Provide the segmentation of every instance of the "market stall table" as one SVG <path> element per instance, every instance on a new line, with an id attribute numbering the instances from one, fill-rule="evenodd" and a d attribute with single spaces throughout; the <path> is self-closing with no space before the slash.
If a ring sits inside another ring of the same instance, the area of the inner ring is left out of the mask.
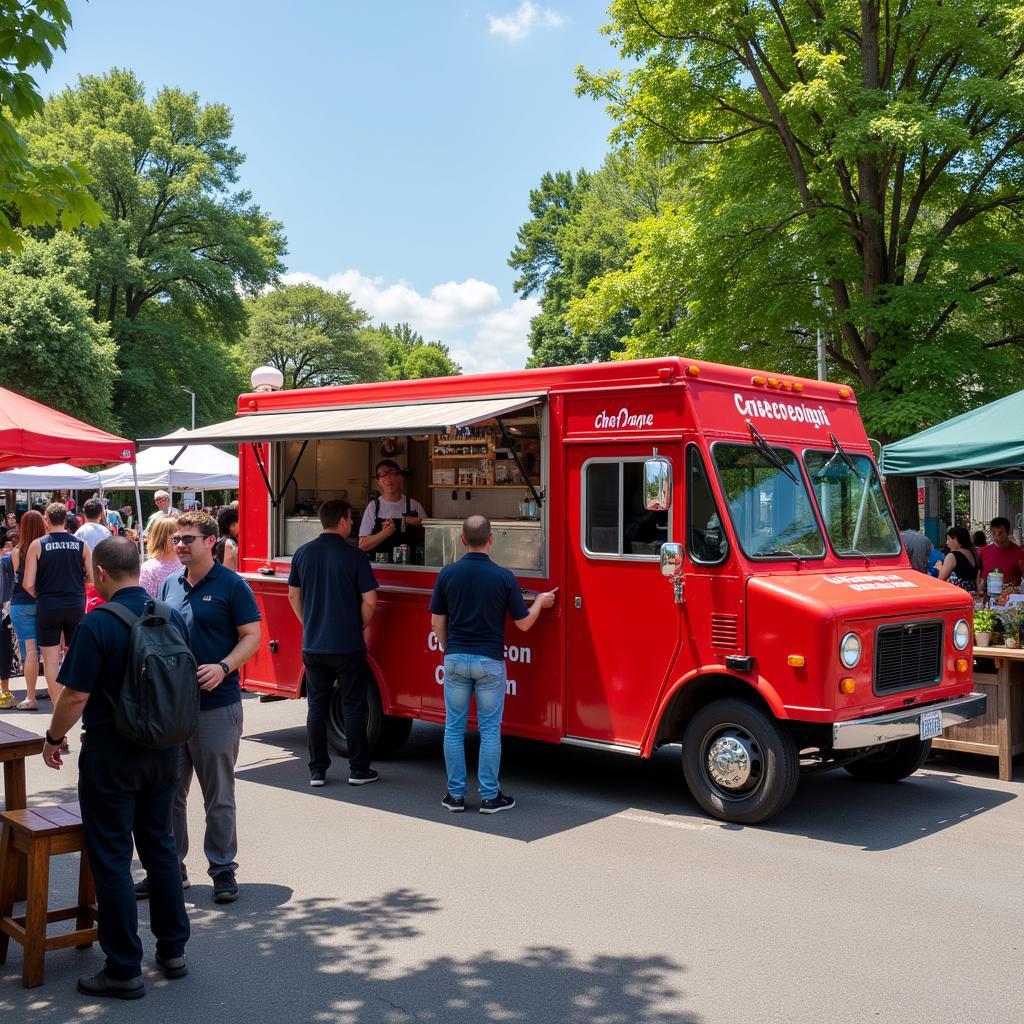
<path id="1" fill-rule="evenodd" d="M 995 673 L 975 670 L 974 677 L 974 689 L 988 694 L 988 709 L 983 717 L 947 729 L 941 738 L 932 741 L 933 749 L 961 751 L 998 757 L 998 776 L 1001 781 L 1011 781 L 1013 774 L 1013 757 L 1024 752 L 1024 650 L 998 646 L 974 647 L 974 657 L 994 660 Z"/>
<path id="2" fill-rule="evenodd" d="M 27 805 L 27 789 L 25 765 L 26 758 L 42 752 L 44 741 L 43 737 L 0 720 L 0 760 L 4 767 L 4 810 L 23 810 Z M 26 882 L 26 872 L 24 866 L 19 872 L 16 898 L 20 899 L 24 898 Z"/>

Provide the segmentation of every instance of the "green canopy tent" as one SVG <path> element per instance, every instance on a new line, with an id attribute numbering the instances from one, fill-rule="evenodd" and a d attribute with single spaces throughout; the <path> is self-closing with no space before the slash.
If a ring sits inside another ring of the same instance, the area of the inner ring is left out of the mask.
<path id="1" fill-rule="evenodd" d="M 1024 390 L 944 422 L 897 442 L 883 446 L 879 467 L 885 476 L 936 477 L 953 480 L 1024 480 Z"/>

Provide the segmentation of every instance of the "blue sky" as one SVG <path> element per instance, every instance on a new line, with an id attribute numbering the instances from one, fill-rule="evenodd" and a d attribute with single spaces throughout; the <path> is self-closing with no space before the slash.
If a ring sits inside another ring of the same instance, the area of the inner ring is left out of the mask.
<path id="1" fill-rule="evenodd" d="M 378 321 L 408 320 L 429 339 L 445 340 L 468 371 L 523 366 L 532 301 L 517 301 L 506 261 L 518 226 L 528 217 L 528 193 L 545 171 L 598 166 L 606 152 L 610 121 L 599 103 L 574 96 L 574 68 L 611 66 L 617 55 L 600 31 L 605 5 L 578 0 L 393 0 L 389 3 L 240 0 L 177 0 L 172 5 L 143 0 L 71 0 L 74 26 L 51 71 L 38 79 L 45 94 L 59 90 L 82 74 L 101 73 L 115 65 L 133 68 L 151 92 L 168 83 L 227 104 L 235 115 L 235 143 L 247 156 L 242 181 L 262 207 L 284 223 L 289 245 L 287 280 L 311 279 L 348 292 Z"/>

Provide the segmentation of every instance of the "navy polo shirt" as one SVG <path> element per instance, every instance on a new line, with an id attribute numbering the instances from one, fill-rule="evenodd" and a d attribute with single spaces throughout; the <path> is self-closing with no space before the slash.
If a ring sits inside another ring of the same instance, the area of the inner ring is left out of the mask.
<path id="1" fill-rule="evenodd" d="M 303 651 L 308 653 L 339 654 L 353 653 L 365 650 L 361 614 L 362 595 L 377 589 L 378 584 L 366 555 L 337 533 L 324 532 L 318 537 L 300 546 L 293 556 L 288 581 L 289 586 L 300 588 L 303 619 Z"/>
<path id="2" fill-rule="evenodd" d="M 238 642 L 238 627 L 262 619 L 250 586 L 238 574 L 215 561 L 210 571 L 193 587 L 187 582 L 187 571 L 168 577 L 162 584 L 160 599 L 180 612 L 189 630 L 191 649 L 198 665 L 219 663 L 224 660 Z M 200 709 L 204 710 L 232 704 L 241 701 L 240 674 L 235 670 L 228 675 L 215 690 L 200 692 Z"/>
<path id="3" fill-rule="evenodd" d="M 74 631 L 63 663 L 58 674 L 58 682 L 72 690 L 90 695 L 83 714 L 83 725 L 91 741 L 95 735 L 114 732 L 113 706 L 110 699 L 116 700 L 120 692 L 128 665 L 130 628 L 114 615 L 97 608 L 84 616 Z M 129 586 L 119 590 L 110 598 L 138 616 L 142 613 L 151 596 L 140 586 Z M 172 611 L 172 619 L 188 642 L 189 634 L 185 621 L 177 611 Z"/>
<path id="4" fill-rule="evenodd" d="M 430 602 L 430 613 L 448 616 L 448 642 L 445 654 L 473 654 L 504 661 L 505 613 L 517 622 L 529 614 L 516 577 L 507 569 L 496 564 L 484 552 L 467 552 L 460 560 L 443 568 L 439 574 Z"/>

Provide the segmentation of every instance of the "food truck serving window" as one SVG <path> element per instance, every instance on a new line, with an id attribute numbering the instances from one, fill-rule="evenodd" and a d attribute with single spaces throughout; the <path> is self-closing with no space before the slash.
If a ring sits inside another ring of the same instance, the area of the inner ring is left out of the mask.
<path id="1" fill-rule="evenodd" d="M 824 556 L 824 541 L 814 513 L 812 501 L 796 456 L 787 448 L 719 443 L 713 446 L 713 456 L 731 520 L 741 547 L 748 557 L 756 559 L 819 558 Z"/>
<path id="2" fill-rule="evenodd" d="M 865 455 L 833 451 L 808 451 L 804 453 L 804 460 L 825 527 L 837 555 L 844 557 L 858 557 L 864 555 L 897 555 L 900 551 L 900 540 L 872 460 Z"/>
<path id="3" fill-rule="evenodd" d="M 670 539 L 668 511 L 651 512 L 645 509 L 643 487 L 643 458 L 631 459 L 593 459 L 585 463 L 583 478 L 583 544 L 585 553 L 593 557 L 613 557 L 658 560 L 661 544 Z"/>

